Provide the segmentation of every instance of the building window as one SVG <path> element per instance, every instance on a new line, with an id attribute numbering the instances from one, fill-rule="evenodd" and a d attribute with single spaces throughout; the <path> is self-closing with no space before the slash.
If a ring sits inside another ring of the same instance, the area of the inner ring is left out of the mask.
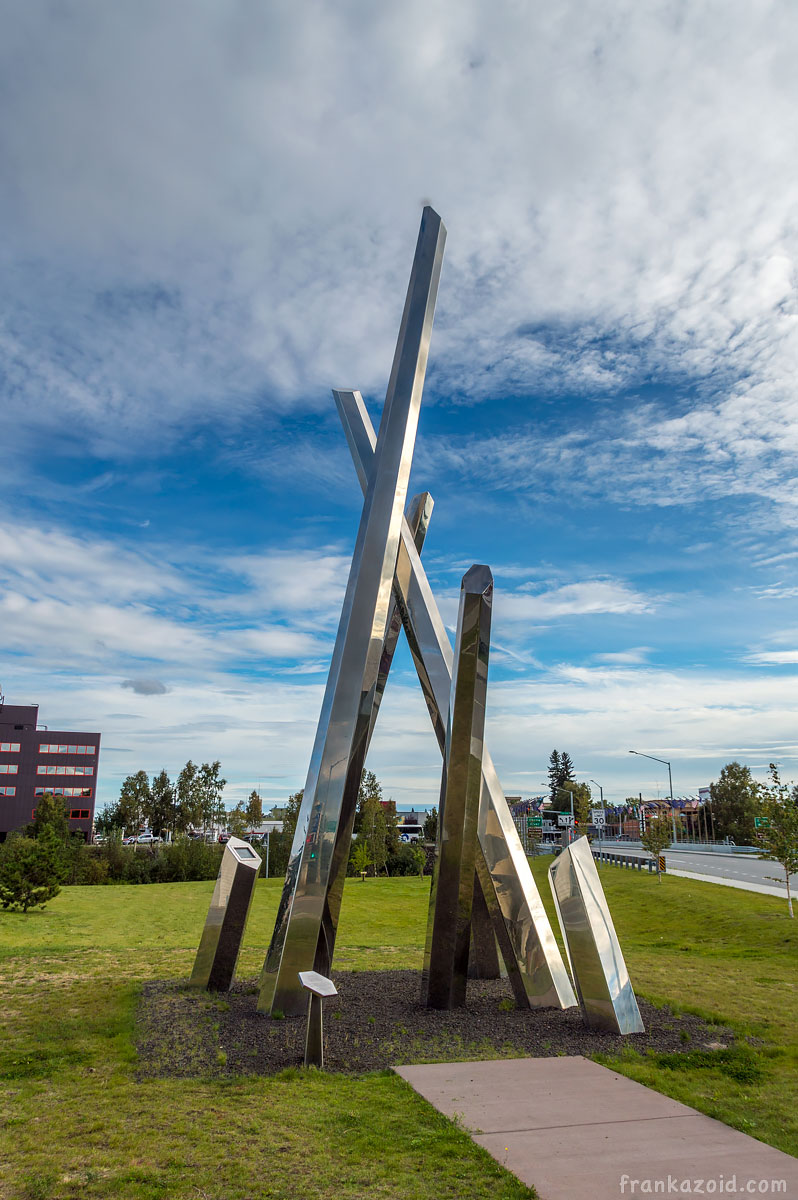
<path id="1" fill-rule="evenodd" d="M 96 745 L 70 744 L 40 744 L 39 749 L 40 754 L 56 753 L 61 754 L 96 754 Z"/>
<path id="2" fill-rule="evenodd" d="M 18 764 L 0 764 L 0 774 L 5 775 L 18 774 Z"/>
<path id="3" fill-rule="evenodd" d="M 94 768 L 90 766 L 75 766 L 67 764 L 54 765 L 39 765 L 37 768 L 37 775 L 78 776 L 93 776 Z"/>
<path id="4" fill-rule="evenodd" d="M 92 788 L 80 787 L 65 787 L 57 785 L 52 787 L 36 787 L 34 790 L 34 796 L 40 796 L 48 793 L 54 795 L 69 797 L 91 798 L 92 792 Z"/>
<path id="5" fill-rule="evenodd" d="M 12 742 L 0 742 L 0 752 L 7 753 L 20 753 L 20 743 Z"/>
<path id="6" fill-rule="evenodd" d="M 69 819 L 73 820 L 88 819 L 90 814 L 89 810 L 81 809 L 72 809 L 69 814 Z"/>
<path id="7" fill-rule="evenodd" d="M 7 796 L 14 796 L 16 792 L 16 787 L 12 786 L 0 786 L 0 795 Z"/>

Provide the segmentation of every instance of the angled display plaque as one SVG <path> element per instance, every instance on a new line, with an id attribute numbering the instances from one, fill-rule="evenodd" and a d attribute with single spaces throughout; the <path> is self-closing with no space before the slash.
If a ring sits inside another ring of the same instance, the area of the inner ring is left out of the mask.
<path id="1" fill-rule="evenodd" d="M 262 859 L 247 842 L 232 836 L 226 843 L 218 875 L 189 983 L 193 987 L 215 990 L 228 990 L 232 983 L 253 894 Z"/>
<path id="2" fill-rule="evenodd" d="M 622 1034 L 644 1032 L 644 1026 L 587 837 L 582 836 L 572 843 L 555 859 L 549 870 L 549 880 L 566 946 L 584 1020 L 588 1026 Z"/>
<path id="3" fill-rule="evenodd" d="M 437 849 L 431 888 L 422 985 L 422 1001 L 429 1007 L 445 1009 L 465 1005 L 471 935 L 480 794 L 493 589 L 493 577 L 487 565 L 473 565 L 462 579 L 459 609 L 439 811 Z"/>
<path id="4" fill-rule="evenodd" d="M 320 968 L 316 960 L 321 943 L 330 957 L 336 929 L 322 937 L 325 913 L 329 914 L 329 889 L 336 876 L 342 845 L 347 853 L 354 815 L 353 790 L 346 782 L 361 775 L 386 637 L 394 576 L 445 240 L 445 229 L 439 216 L 428 206 L 423 214 L 399 335 L 375 449 L 375 467 L 369 479 L 318 727 L 275 927 L 261 977 L 258 1006 L 263 1012 L 278 1008 L 288 1015 L 300 1015 L 305 1005 L 298 972 Z"/>
<path id="5" fill-rule="evenodd" d="M 548 1006 L 571 1007 L 578 1003 L 486 745 L 483 756 L 483 784 L 478 827 L 480 851 L 477 855 L 477 873 L 518 1006 Z M 410 529 L 404 524 L 399 547 L 394 592 L 439 747 L 443 754 L 451 682 L 452 648 Z M 366 489 L 374 465 L 376 436 L 359 391 L 338 391 L 336 401 L 362 489 Z"/>

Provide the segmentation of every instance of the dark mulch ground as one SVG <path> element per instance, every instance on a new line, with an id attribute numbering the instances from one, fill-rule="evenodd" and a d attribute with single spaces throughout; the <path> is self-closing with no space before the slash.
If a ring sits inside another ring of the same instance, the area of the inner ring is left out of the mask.
<path id="1" fill-rule="evenodd" d="M 639 1051 L 684 1051 L 732 1041 L 731 1033 L 689 1015 L 679 1015 L 639 1002 L 647 1032 L 624 1037 L 585 1029 L 578 1009 L 516 1010 L 506 980 L 469 981 L 466 1008 L 447 1012 L 427 1009 L 419 1001 L 420 973 L 405 971 L 338 972 L 334 978 L 340 994 L 324 1002 L 326 1070 L 358 1073 L 402 1063 L 522 1056 L 590 1055 L 599 1052 L 614 1054 L 629 1046 Z M 148 1077 L 208 1074 L 270 1074 L 304 1062 L 305 1017 L 277 1020 L 257 1013 L 255 980 L 237 981 L 229 993 L 198 993 L 175 981 L 145 984 L 138 1016 L 139 1073 Z"/>

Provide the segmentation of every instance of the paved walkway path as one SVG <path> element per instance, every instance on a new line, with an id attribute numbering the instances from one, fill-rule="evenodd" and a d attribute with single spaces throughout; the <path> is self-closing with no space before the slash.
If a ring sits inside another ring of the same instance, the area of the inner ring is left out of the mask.
<path id="1" fill-rule="evenodd" d="M 669 1195 L 770 1195 L 798 1200 L 798 1160 L 585 1058 L 576 1056 L 407 1066 L 397 1067 L 396 1072 L 441 1112 L 460 1121 L 477 1142 L 545 1200 L 613 1200 L 622 1196 Z"/>
<path id="2" fill-rule="evenodd" d="M 674 876 L 731 887 L 743 890 L 774 896 L 784 900 L 786 906 L 787 896 L 786 887 L 782 887 L 745 882 L 715 875 L 711 876 L 690 871 L 668 868 L 667 874 Z"/>

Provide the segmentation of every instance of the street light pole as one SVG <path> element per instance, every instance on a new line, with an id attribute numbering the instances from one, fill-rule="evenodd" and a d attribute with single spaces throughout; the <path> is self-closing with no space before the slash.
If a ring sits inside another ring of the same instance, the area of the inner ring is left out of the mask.
<path id="1" fill-rule="evenodd" d="M 598 782 L 593 779 L 589 780 L 599 788 L 600 794 L 600 800 L 602 811 L 606 821 L 604 806 L 603 787 Z M 602 848 L 604 827 L 599 827 L 599 840 L 600 852 Z"/>
<path id="2" fill-rule="evenodd" d="M 672 776 L 671 771 L 671 763 L 667 760 L 663 760 L 649 754 L 630 750 L 629 753 L 648 758 L 654 761 L 662 763 L 668 767 L 669 777 L 669 789 L 671 812 L 673 839 L 675 843 L 678 841 L 676 833 L 675 817 L 673 801 Z"/>

